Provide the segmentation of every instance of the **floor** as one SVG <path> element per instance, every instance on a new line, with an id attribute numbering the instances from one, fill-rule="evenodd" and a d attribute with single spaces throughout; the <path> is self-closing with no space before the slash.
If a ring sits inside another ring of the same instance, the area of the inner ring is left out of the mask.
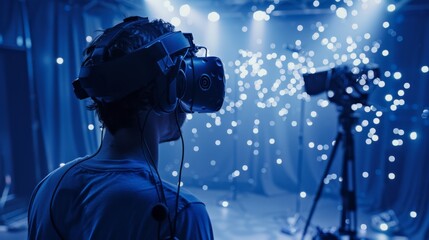
<path id="1" fill-rule="evenodd" d="M 302 212 L 298 213 L 296 207 L 296 196 L 289 193 L 280 194 L 276 196 L 262 196 L 257 194 L 247 193 L 238 193 L 234 199 L 232 192 L 203 192 L 198 190 L 193 192 L 206 203 L 214 227 L 215 239 L 227 240 L 231 239 L 238 240 L 302 240 L 302 235 L 311 205 L 313 202 L 313 198 L 308 198 L 303 201 L 301 207 Z M 305 240 L 313 239 L 317 234 L 317 229 L 321 229 L 324 234 L 335 232 L 339 225 L 340 219 L 339 201 L 328 199 L 322 197 L 318 203 L 306 235 Z M 367 223 L 367 231 L 359 231 L 359 239 L 384 240 L 407 240 L 407 237 L 395 236 L 389 236 L 374 231 L 370 229 L 370 216 L 359 214 L 357 219 L 361 223 Z M 229 204 L 226 208 L 221 206 L 225 198 Z M 344 235 L 341 239 L 347 239 Z M 333 238 L 323 238 L 331 240 Z"/>
<path id="2" fill-rule="evenodd" d="M 234 194 L 230 191 L 225 191 L 213 190 L 205 191 L 191 188 L 189 190 L 199 197 L 204 202 L 205 202 L 213 224 L 215 239 L 222 240 L 302 240 L 301 236 L 305 225 L 305 221 L 312 202 L 311 197 L 303 202 L 301 208 L 304 213 L 297 213 L 295 205 L 296 201 L 296 196 L 288 193 L 280 194 L 273 196 L 264 196 L 252 193 L 239 193 Z M 339 219 L 338 201 L 321 198 L 318 204 L 306 236 L 305 240 L 313 239 L 312 236 L 317 236 L 322 240 L 316 232 L 317 228 L 323 229 L 324 233 L 335 230 L 339 223 Z M 359 223 L 367 223 L 368 229 L 365 231 L 361 230 L 359 235 L 362 239 L 385 240 L 407 240 L 407 238 L 398 236 L 388 236 L 371 230 L 369 217 L 359 213 L 358 217 Z M 25 218 L 21 222 L 17 222 L 13 228 L 9 229 L 4 226 L 0 226 L 0 239 L 5 240 L 22 240 L 26 239 Z M 223 207 L 222 202 L 225 206 L 227 201 L 229 206 Z M 347 239 L 344 235 L 341 239 Z"/>

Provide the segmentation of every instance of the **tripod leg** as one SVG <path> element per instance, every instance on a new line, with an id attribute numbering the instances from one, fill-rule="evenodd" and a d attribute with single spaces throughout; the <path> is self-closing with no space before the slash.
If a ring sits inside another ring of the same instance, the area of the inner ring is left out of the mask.
<path id="1" fill-rule="evenodd" d="M 345 137 L 345 148 L 343 162 L 343 172 L 342 174 L 343 180 L 341 188 L 341 194 L 343 203 L 343 207 L 341 215 L 341 226 L 339 230 L 340 234 L 349 235 L 351 239 L 355 239 L 357 231 L 357 214 L 356 191 L 356 178 L 355 161 L 354 142 L 353 137 L 350 129 L 352 125 L 348 124 L 345 129 L 346 132 Z"/>
<path id="2" fill-rule="evenodd" d="M 353 159 L 352 160 L 352 183 L 353 191 L 352 196 L 353 202 L 352 206 L 354 211 L 353 220 L 355 234 L 356 236 L 358 228 L 357 213 L 357 209 L 356 190 L 356 164 L 354 152 L 352 154 Z M 353 145 L 354 147 L 354 143 L 352 143 Z"/>
<path id="3" fill-rule="evenodd" d="M 343 133 L 339 132 L 338 133 L 335 140 L 335 144 L 329 159 L 327 165 L 323 174 L 320 182 L 318 188 L 315 198 L 313 201 L 309 215 L 306 222 L 302 237 L 301 239 L 303 240 L 307 232 L 309 224 L 310 224 L 312 216 L 313 215 L 318 201 L 321 195 L 323 188 L 324 184 L 324 180 L 328 174 L 329 172 L 339 144 L 342 138 L 342 134 Z"/>

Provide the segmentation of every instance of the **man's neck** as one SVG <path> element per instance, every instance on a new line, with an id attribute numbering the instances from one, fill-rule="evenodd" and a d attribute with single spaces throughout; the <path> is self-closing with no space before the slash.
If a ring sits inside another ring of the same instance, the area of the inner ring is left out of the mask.
<path id="1" fill-rule="evenodd" d="M 113 134 L 107 128 L 103 141 L 103 145 L 99 153 L 95 158 L 114 159 L 132 159 L 139 160 L 148 161 L 155 164 L 156 168 L 158 164 L 158 141 L 156 137 L 156 133 L 152 130 L 153 128 L 146 126 L 144 130 L 136 126 L 137 127 L 126 128 L 122 128 L 118 130 Z"/>

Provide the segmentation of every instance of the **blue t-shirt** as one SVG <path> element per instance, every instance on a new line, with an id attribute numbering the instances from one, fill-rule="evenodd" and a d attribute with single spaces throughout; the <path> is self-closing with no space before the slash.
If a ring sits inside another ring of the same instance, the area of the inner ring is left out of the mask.
<path id="1" fill-rule="evenodd" d="M 139 160 L 107 160 L 91 159 L 75 164 L 82 159 L 77 159 L 54 171 L 45 178 L 38 186 L 34 192 L 30 203 L 28 216 L 29 226 L 28 239 L 69 239 L 73 240 L 82 239 L 168 239 L 171 235 L 174 224 L 176 205 L 176 187 L 165 182 L 162 184 L 168 209 L 168 216 L 158 222 L 152 215 L 152 208 L 162 201 L 160 184 L 156 187 L 157 181 L 146 162 Z M 204 204 L 191 194 L 182 189 L 180 193 L 175 235 L 178 239 L 183 240 L 214 239 L 210 220 Z M 54 190 L 56 194 L 52 200 L 52 209 L 49 208 Z"/>

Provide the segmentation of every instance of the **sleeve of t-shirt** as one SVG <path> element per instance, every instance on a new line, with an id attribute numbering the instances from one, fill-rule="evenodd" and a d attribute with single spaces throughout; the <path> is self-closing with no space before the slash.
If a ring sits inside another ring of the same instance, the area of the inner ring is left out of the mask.
<path id="1" fill-rule="evenodd" d="M 190 203 L 185 207 L 178 213 L 176 226 L 176 235 L 179 240 L 210 240 L 214 239 L 213 235 L 213 231 L 210 219 L 205 206 L 203 203 Z"/>

